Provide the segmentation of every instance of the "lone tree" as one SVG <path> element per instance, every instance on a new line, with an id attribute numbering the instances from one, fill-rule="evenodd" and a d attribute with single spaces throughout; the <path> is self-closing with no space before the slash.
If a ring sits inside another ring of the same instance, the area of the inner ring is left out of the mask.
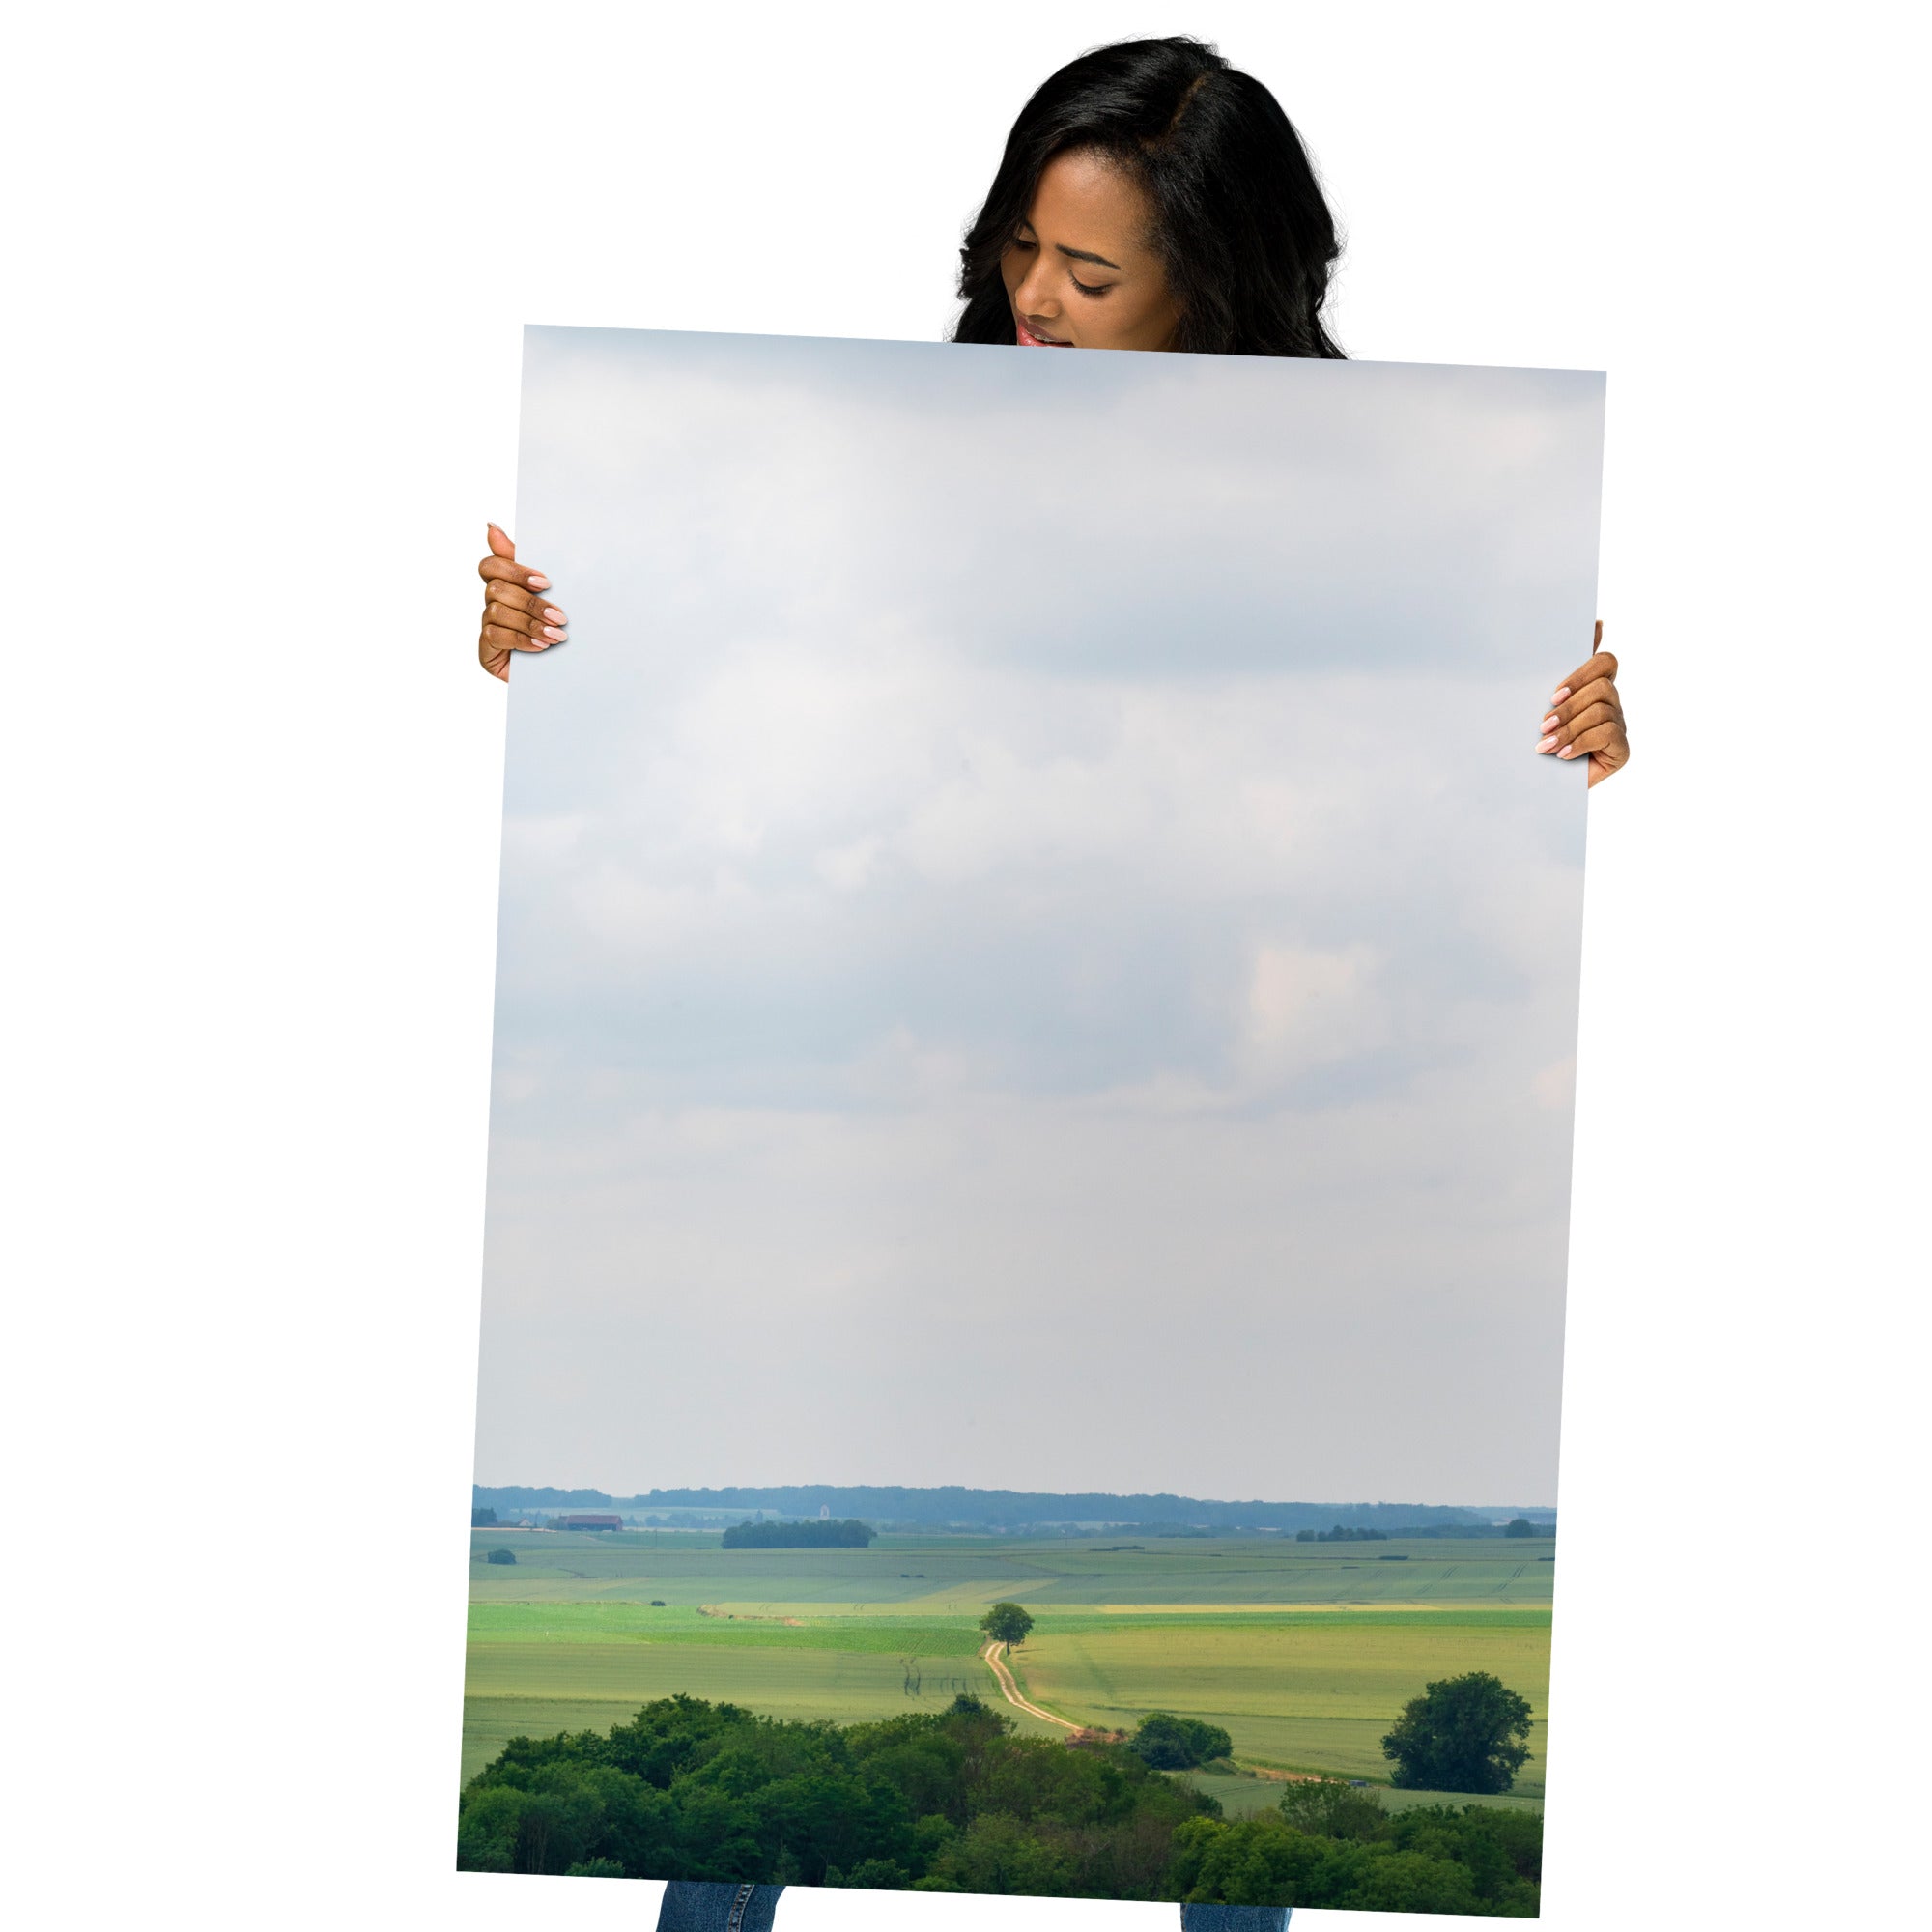
<path id="1" fill-rule="evenodd" d="M 1519 1517 L 1507 1522 L 1504 1531 L 1505 1537 L 1518 1539 L 1533 1537 L 1538 1534 L 1536 1527 L 1526 1518 Z"/>
<path id="2" fill-rule="evenodd" d="M 990 1637 L 1010 1646 L 1022 1645 L 1035 1625 L 1032 1616 L 1017 1603 L 1004 1601 L 995 1604 L 979 1621 L 979 1627 Z"/>
<path id="3" fill-rule="evenodd" d="M 1490 1673 L 1478 1671 L 1427 1684 L 1424 1695 L 1409 1702 L 1380 1745 L 1384 1755 L 1397 1764 L 1390 1782 L 1397 1787 L 1492 1795 L 1507 1791 L 1529 1752 L 1525 1743 L 1532 1718 L 1532 1705 Z"/>

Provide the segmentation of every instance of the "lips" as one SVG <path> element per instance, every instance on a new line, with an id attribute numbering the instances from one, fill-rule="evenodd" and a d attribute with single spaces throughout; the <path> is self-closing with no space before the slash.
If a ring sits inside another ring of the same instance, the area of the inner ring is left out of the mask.
<path id="1" fill-rule="evenodd" d="M 1041 334 L 1030 328 L 1024 319 L 1015 314 L 1016 342 L 1020 346 L 1061 347 L 1072 346 L 1069 342 Z"/>

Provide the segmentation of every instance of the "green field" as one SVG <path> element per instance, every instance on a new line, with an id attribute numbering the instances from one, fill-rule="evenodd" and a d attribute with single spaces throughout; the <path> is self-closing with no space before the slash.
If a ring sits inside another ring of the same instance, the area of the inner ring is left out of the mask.
<path id="1" fill-rule="evenodd" d="M 1122 1548 L 1104 1538 L 1061 1541 L 886 1537 L 865 1549 L 727 1550 L 683 1536 L 494 1531 L 473 1533 L 464 1776 L 485 1764 L 510 1736 L 610 1726 L 647 1700 L 680 1691 L 778 1716 L 852 1721 L 944 1706 L 961 1687 L 1000 1702 L 994 1676 L 979 1659 L 978 1614 L 1000 1597 L 1023 1602 L 1038 1620 L 1031 1640 L 1009 1660 L 1031 1700 L 1076 1722 L 1123 1729 L 1153 1708 L 1208 1719 L 1230 1730 L 1240 1764 L 1379 1778 L 1388 1771 L 1377 1743 L 1403 1705 L 1432 1678 L 1488 1669 L 1532 1701 L 1538 1719 L 1518 1793 L 1541 1796 L 1552 1571 L 1548 1544 L 1418 1541 L 1322 1546 L 1265 1539 L 1172 1539 Z M 1271 1802 L 1280 1787 L 1267 1779 L 1221 1777 L 1207 1784 L 1234 1811 Z M 498 1547 L 517 1551 L 516 1566 L 488 1566 L 481 1557 Z M 1047 1735 L 1055 1727 L 1008 1708 L 1021 1729 Z"/>

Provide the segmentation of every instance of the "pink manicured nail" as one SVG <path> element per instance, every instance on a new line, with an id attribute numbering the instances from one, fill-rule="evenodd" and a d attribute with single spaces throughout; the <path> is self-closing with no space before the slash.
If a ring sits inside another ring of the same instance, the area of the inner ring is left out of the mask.
<path id="1" fill-rule="evenodd" d="M 562 641 L 564 635 L 563 631 L 554 627 L 547 627 L 542 635 L 551 641 Z"/>
<path id="2" fill-rule="evenodd" d="M 1547 753 L 1556 745 L 1556 737 L 1552 734 L 1540 741 L 1535 748 L 1536 752 L 1540 753 Z"/>
<path id="3" fill-rule="evenodd" d="M 1551 712 L 1541 720 L 1541 728 L 1547 731 L 1557 726 L 1560 721 L 1555 713 Z"/>
<path id="4" fill-rule="evenodd" d="M 1561 704 L 1571 694 L 1569 687 L 1563 687 L 1554 693 L 1550 701 L 1552 705 Z"/>
<path id="5" fill-rule="evenodd" d="M 547 621 L 560 624 L 565 621 L 565 614 L 562 611 L 552 608 L 546 608 L 542 613 Z"/>
<path id="6" fill-rule="evenodd" d="M 527 580 L 528 587 L 537 590 L 542 590 L 551 587 L 551 580 L 539 574 L 532 574 Z"/>
<path id="7" fill-rule="evenodd" d="M 1566 759 L 1574 756 L 1577 749 L 1574 745 L 1566 745 L 1555 754 L 1560 758 Z"/>

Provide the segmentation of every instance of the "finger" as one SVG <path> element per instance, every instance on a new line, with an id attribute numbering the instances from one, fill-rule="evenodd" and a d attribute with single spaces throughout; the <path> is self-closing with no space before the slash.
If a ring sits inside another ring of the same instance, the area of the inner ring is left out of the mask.
<path id="1" fill-rule="evenodd" d="M 554 640 L 534 637 L 524 631 L 486 623 L 481 630 L 481 644 L 495 650 L 509 651 L 540 651 L 548 649 Z"/>
<path id="2" fill-rule="evenodd" d="M 483 621 L 485 628 L 498 628 L 549 642 L 562 642 L 568 635 L 564 626 L 547 624 L 540 614 L 524 612 L 493 601 L 485 607 Z"/>
<path id="3" fill-rule="evenodd" d="M 549 642 L 562 642 L 567 633 L 562 625 L 548 625 L 541 616 L 515 610 L 493 601 L 485 607 L 482 622 L 486 628 L 498 628 Z"/>
<path id="4" fill-rule="evenodd" d="M 491 609 L 500 608 L 528 615 L 546 623 L 564 624 L 567 620 L 562 610 L 550 602 L 548 596 L 532 592 L 506 581 L 491 582 L 487 594 L 487 603 Z"/>
<path id="5" fill-rule="evenodd" d="M 487 582 L 511 582 L 538 591 L 549 590 L 550 579 L 528 567 L 493 555 L 479 561 L 478 574 Z"/>
<path id="6" fill-rule="evenodd" d="M 1555 753 L 1559 758 L 1568 760 L 1578 756 L 1615 752 L 1617 764 L 1628 756 L 1628 740 L 1621 722 L 1606 722 L 1584 731 Z"/>
<path id="7" fill-rule="evenodd" d="M 1586 684 L 1601 679 L 1613 682 L 1617 674 L 1617 661 L 1612 653 L 1598 652 L 1561 680 L 1551 702 L 1560 702 Z"/>
<path id="8" fill-rule="evenodd" d="M 479 661 L 486 671 L 495 676 L 507 682 L 511 652 L 493 650 L 486 640 L 479 639 Z"/>
<path id="9" fill-rule="evenodd" d="M 1613 705 L 1591 705 L 1565 724 L 1551 724 L 1544 718 L 1544 735 L 1536 747 L 1537 752 L 1553 752 L 1565 744 L 1575 744 L 1587 730 L 1596 730 L 1597 724 L 1615 724 L 1620 731 L 1623 726 L 1623 713 Z"/>
<path id="10" fill-rule="evenodd" d="M 515 546 L 507 534 L 497 526 L 492 523 L 487 525 L 487 537 L 489 548 L 494 555 L 514 561 L 515 557 Z"/>
<path id="11" fill-rule="evenodd" d="M 1543 728 L 1547 731 L 1571 723 L 1584 711 L 1597 704 L 1605 704 L 1621 715 L 1621 699 L 1613 683 L 1602 678 L 1587 682 L 1563 702 L 1552 707 L 1542 721 Z"/>

